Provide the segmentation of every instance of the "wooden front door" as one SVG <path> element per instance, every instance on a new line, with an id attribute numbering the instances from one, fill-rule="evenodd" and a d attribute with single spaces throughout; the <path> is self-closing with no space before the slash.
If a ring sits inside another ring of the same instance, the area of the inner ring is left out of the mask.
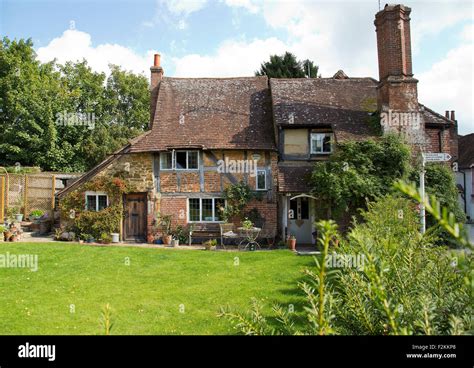
<path id="1" fill-rule="evenodd" d="M 130 241 L 144 241 L 146 238 L 146 231 L 147 197 L 146 193 L 135 193 L 131 194 L 126 194 L 124 198 L 124 239 Z"/>

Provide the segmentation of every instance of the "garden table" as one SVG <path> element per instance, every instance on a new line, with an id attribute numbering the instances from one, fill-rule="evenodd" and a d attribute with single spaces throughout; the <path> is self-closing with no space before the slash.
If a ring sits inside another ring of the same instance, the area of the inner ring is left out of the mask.
<path id="1" fill-rule="evenodd" d="M 239 251 L 241 246 L 240 245 L 245 244 L 244 250 L 248 248 L 252 245 L 253 245 L 261 249 L 261 248 L 260 244 L 256 241 L 261 231 L 261 228 L 256 227 L 248 228 L 240 227 L 236 230 L 238 230 L 241 240 L 238 246 Z"/>

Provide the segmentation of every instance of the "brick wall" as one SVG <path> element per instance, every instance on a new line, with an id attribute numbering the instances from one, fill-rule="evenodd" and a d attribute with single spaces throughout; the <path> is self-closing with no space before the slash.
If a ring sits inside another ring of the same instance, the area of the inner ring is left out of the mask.
<path id="1" fill-rule="evenodd" d="M 154 208 L 154 217 L 159 213 L 173 216 L 172 226 L 180 225 L 187 226 L 187 204 L 188 198 L 209 197 L 210 193 L 214 197 L 222 196 L 222 190 L 233 183 L 227 174 L 218 172 L 216 160 L 238 160 L 253 159 L 252 155 L 257 153 L 260 157 L 257 163 L 258 168 L 266 168 L 270 173 L 267 179 L 267 185 L 270 190 L 261 192 L 262 200 L 252 200 L 242 212 L 247 212 L 255 208 L 265 220 L 265 228 L 275 232 L 277 228 L 277 206 L 276 199 L 277 177 L 277 165 L 278 157 L 276 152 L 260 151 L 228 150 L 218 150 L 210 152 L 203 152 L 199 171 L 190 172 L 165 170 L 159 172 L 157 179 L 160 187 L 160 192 L 156 196 L 156 204 Z M 256 178 L 250 174 L 240 173 L 230 173 L 235 181 L 246 181 L 252 189 L 256 189 Z M 241 217 L 232 220 L 236 227 L 241 226 Z M 201 175 L 204 180 L 201 187 Z M 149 231 L 154 229 L 150 226 Z"/>

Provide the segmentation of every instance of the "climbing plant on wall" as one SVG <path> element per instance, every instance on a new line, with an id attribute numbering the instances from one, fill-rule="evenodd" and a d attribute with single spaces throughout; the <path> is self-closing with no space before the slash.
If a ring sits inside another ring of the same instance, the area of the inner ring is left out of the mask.
<path id="1" fill-rule="evenodd" d="M 83 238 L 86 235 L 99 239 L 103 234 L 108 234 L 119 231 L 121 222 L 123 215 L 123 195 L 134 190 L 134 187 L 124 179 L 117 177 L 101 176 L 84 184 L 79 188 L 69 193 L 61 199 L 59 207 L 62 221 L 70 231 L 74 231 L 76 235 Z M 110 206 L 99 211 L 92 211 L 86 210 L 85 195 L 85 191 L 103 192 L 107 193 Z"/>

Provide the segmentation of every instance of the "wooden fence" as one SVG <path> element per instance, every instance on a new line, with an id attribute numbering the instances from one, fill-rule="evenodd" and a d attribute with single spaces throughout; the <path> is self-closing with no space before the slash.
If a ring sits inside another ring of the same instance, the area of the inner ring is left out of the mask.
<path id="1" fill-rule="evenodd" d="M 46 174 L 7 174 L 0 175 L 0 221 L 2 221 L 6 215 L 8 208 L 18 207 L 26 219 L 33 210 L 41 210 L 45 213 L 53 214 L 55 200 L 56 182 L 56 176 L 53 174 Z"/>

